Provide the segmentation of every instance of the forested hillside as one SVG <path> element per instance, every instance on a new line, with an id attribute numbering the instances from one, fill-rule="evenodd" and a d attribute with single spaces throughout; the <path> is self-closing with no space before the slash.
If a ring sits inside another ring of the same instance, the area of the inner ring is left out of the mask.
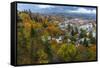
<path id="1" fill-rule="evenodd" d="M 16 14 L 18 15 L 17 18 L 18 18 L 17 21 L 17 40 L 17 64 L 32 64 L 49 63 L 64 62 L 85 61 L 89 61 L 96 60 L 96 35 L 94 35 L 96 32 L 96 23 L 94 23 L 92 22 L 83 24 L 79 23 L 74 24 L 69 22 L 68 24 L 68 22 L 64 24 L 63 22 L 69 21 L 67 20 L 69 19 L 65 20 L 64 17 L 59 16 L 55 15 L 47 15 L 36 13 L 34 13 L 29 10 L 30 11 L 20 11 Z M 92 28 L 89 27 L 88 29 L 86 28 L 85 30 L 83 27 L 82 29 L 83 25 L 87 25 L 87 24 L 92 26 Z M 67 26 L 63 26 L 63 24 L 65 25 Z"/>

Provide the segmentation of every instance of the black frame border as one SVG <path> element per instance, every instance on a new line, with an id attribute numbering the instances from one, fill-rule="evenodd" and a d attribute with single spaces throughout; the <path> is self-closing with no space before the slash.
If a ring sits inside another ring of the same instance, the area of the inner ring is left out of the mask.
<path id="1" fill-rule="evenodd" d="M 79 5 L 65 4 L 51 3 L 44 3 L 40 2 L 42 3 L 38 2 L 31 2 L 17 1 L 13 1 L 15 2 L 11 2 L 11 35 L 10 33 L 11 37 L 11 55 L 10 53 L 11 58 L 10 59 L 11 63 L 10 64 L 14 66 L 24 66 L 37 65 L 44 65 L 57 64 L 61 64 L 72 63 L 76 63 L 89 62 L 93 62 L 98 61 L 98 6 L 83 5 Z M 70 62 L 72 61 L 68 62 L 59 62 L 55 63 L 57 62 L 53 63 L 46 63 L 32 64 L 24 64 L 18 65 L 17 62 L 17 26 L 16 28 L 17 24 L 17 3 L 30 4 L 34 4 L 45 5 L 49 5 L 62 6 L 70 6 L 83 7 L 89 7 L 96 8 L 96 60 L 88 61 L 76 61 Z"/>

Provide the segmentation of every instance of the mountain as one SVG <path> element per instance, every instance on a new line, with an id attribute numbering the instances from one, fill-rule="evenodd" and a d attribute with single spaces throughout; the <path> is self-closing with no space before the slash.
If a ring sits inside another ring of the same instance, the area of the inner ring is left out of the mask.
<path id="1" fill-rule="evenodd" d="M 67 13 L 55 12 L 46 12 L 41 14 L 48 15 L 52 15 L 65 17 L 72 18 L 79 18 L 91 20 L 92 18 L 92 20 L 96 20 L 96 15 L 94 14 L 82 13 L 73 13 L 67 12 L 69 13 L 65 12 Z"/>

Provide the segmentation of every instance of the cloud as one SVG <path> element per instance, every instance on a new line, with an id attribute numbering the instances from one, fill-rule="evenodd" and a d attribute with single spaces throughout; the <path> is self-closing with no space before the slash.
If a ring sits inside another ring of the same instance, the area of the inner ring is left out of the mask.
<path id="1" fill-rule="evenodd" d="M 77 13 L 87 13 L 92 14 L 90 13 L 95 14 L 96 13 L 96 9 L 91 9 L 93 10 L 89 9 L 83 8 L 78 8 L 78 9 L 70 11 L 70 12 Z"/>
<path id="2" fill-rule="evenodd" d="M 34 12 L 43 12 L 41 11 L 45 12 L 43 11 L 48 12 L 64 12 L 77 13 L 85 13 L 92 14 L 96 14 L 96 8 L 86 7 L 80 7 L 66 6 L 58 6 L 50 5 L 46 5 L 32 4 L 28 4 L 18 3 L 17 8 L 17 10 L 23 11 L 24 10 L 29 10 L 29 9 L 33 11 Z"/>
<path id="3" fill-rule="evenodd" d="M 55 6 L 47 5 L 38 5 L 39 8 L 50 8 Z"/>
<path id="4" fill-rule="evenodd" d="M 31 9 L 34 7 L 35 7 L 34 9 L 34 10 L 38 9 L 38 7 L 37 9 L 35 5 L 29 4 L 18 3 L 17 5 L 17 9 L 21 11 Z"/>

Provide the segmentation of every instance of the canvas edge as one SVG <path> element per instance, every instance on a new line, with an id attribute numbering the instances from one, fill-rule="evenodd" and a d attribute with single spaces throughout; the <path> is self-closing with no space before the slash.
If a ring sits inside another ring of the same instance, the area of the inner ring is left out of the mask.
<path id="1" fill-rule="evenodd" d="M 16 29 L 15 31 L 16 27 L 16 10 L 15 6 L 16 8 L 16 4 L 17 3 L 13 2 L 9 5 L 11 5 L 11 28 L 10 26 L 11 30 L 11 35 L 10 33 L 11 37 L 10 35 L 11 39 L 11 55 L 10 60 L 11 60 L 10 64 L 14 66 L 16 66 L 16 31 L 15 33 Z"/>

